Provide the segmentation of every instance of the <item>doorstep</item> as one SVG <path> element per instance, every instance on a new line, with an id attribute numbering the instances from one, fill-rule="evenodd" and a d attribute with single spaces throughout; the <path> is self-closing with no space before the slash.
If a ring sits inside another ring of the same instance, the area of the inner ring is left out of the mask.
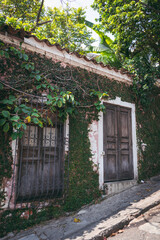
<path id="1" fill-rule="evenodd" d="M 118 193 L 123 191 L 133 186 L 137 185 L 137 180 L 133 179 L 134 180 L 126 180 L 122 181 L 110 182 L 104 183 L 105 196 L 106 195 L 108 196 L 109 195 Z"/>

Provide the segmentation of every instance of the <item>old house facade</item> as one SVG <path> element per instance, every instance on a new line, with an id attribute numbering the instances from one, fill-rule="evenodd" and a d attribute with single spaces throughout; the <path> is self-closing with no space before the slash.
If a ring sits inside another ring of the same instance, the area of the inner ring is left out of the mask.
<path id="1" fill-rule="evenodd" d="M 25 201 L 32 202 L 38 199 L 46 199 L 53 198 L 60 195 L 63 190 L 63 184 L 64 160 L 68 161 L 66 156 L 69 150 L 70 128 L 70 121 L 69 117 L 62 125 L 55 116 L 51 116 L 54 122 L 53 126 L 47 126 L 41 128 L 32 124 L 28 125 L 24 135 L 22 139 L 12 141 L 12 151 L 14 164 L 12 168 L 14 173 L 11 179 L 7 179 L 4 184 L 7 195 L 5 207 L 10 206 L 10 208 L 21 206 Z M 105 194 L 109 194 L 118 192 L 132 186 L 137 183 L 138 171 L 136 125 L 136 114 L 135 103 L 129 100 L 125 100 L 121 98 L 122 93 L 119 89 L 113 97 L 102 101 L 107 111 L 99 113 L 99 120 L 93 120 L 88 126 L 88 135 L 90 143 L 91 156 L 89 161 L 91 161 L 94 172 L 97 172 L 99 177 L 99 188 L 105 190 Z M 17 47 L 21 44 L 22 49 L 31 53 L 36 53 L 43 57 L 50 59 L 54 63 L 59 62 L 64 69 L 69 66 L 87 71 L 89 78 L 84 80 L 92 83 L 92 73 L 100 78 L 104 78 L 103 83 L 104 87 L 106 82 L 106 89 L 103 91 L 108 91 L 107 81 L 123 85 L 123 89 L 128 88 L 132 85 L 132 78 L 127 72 L 114 69 L 81 56 L 75 53 L 69 53 L 66 49 L 62 49 L 58 46 L 49 44 L 46 40 L 39 41 L 35 36 L 21 36 L 8 30 L 1 32 L 0 39 L 3 43 Z M 38 109 L 39 105 L 43 113 L 45 106 L 45 95 L 40 99 L 36 100 L 32 98 L 32 102 Z"/>

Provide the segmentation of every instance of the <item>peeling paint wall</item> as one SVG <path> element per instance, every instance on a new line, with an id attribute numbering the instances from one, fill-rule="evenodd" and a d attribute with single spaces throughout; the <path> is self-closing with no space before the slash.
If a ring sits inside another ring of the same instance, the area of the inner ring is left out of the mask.
<path id="1" fill-rule="evenodd" d="M 15 139 L 13 142 L 12 140 L 12 156 L 13 160 L 12 169 L 12 175 L 10 179 L 5 179 L 5 181 L 3 183 L 4 188 L 6 193 L 6 197 L 5 204 L 3 207 L 4 208 L 8 208 L 8 207 L 12 209 L 15 207 L 16 188 L 16 183 L 18 171 L 18 160 L 17 156 L 18 150 L 18 145 Z"/>
<path id="2" fill-rule="evenodd" d="M 89 138 L 91 146 L 91 152 L 93 156 L 92 155 L 93 166 L 93 170 L 96 171 L 98 170 L 98 151 L 99 153 L 98 149 L 99 145 L 98 147 L 98 123 L 97 121 L 93 121 L 91 125 L 90 123 L 89 130 Z"/>

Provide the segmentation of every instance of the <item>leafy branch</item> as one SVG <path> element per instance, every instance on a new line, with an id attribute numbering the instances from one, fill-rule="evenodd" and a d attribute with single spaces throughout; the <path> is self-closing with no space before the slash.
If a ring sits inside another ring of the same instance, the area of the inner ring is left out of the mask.
<path id="1" fill-rule="evenodd" d="M 11 60 L 10 66 L 15 62 L 14 57 L 20 62 L 17 63 L 18 69 L 21 69 L 20 74 L 21 76 L 21 70 L 23 73 L 22 77 L 18 81 L 14 79 L 14 83 L 11 87 L 10 79 L 5 75 L 5 79 L 0 81 L 0 90 L 7 93 L 1 98 L 0 105 L 0 126 L 3 132 L 7 133 L 10 132 L 12 139 L 16 139 L 18 137 L 22 137 L 27 125 L 32 123 L 37 125 L 40 127 L 47 125 L 53 126 L 52 118 L 46 117 L 48 111 L 53 113 L 58 112 L 58 117 L 63 121 L 65 121 L 68 115 L 76 114 L 79 108 L 88 108 L 92 107 L 99 111 L 104 111 L 105 108 L 103 104 L 101 104 L 101 99 L 104 97 L 108 97 L 108 93 L 102 93 L 93 89 L 91 90 L 83 88 L 80 84 L 72 74 L 72 71 L 67 73 L 71 75 L 70 76 L 69 81 L 73 81 L 76 89 L 89 98 L 92 104 L 87 104 L 84 106 L 78 101 L 74 98 L 79 98 L 67 89 L 67 84 L 65 88 L 60 81 L 64 82 L 68 78 L 64 75 L 54 82 L 50 80 L 51 74 L 47 74 L 36 69 L 34 62 L 32 62 L 27 54 L 21 48 L 17 49 L 13 47 L 6 47 L 2 42 L 1 45 L 0 55 L 3 61 Z M 44 107 L 43 111 L 31 104 L 32 100 L 36 103 L 42 100 Z M 23 80 L 24 90 L 18 87 Z M 25 79 L 28 74 L 29 80 Z"/>

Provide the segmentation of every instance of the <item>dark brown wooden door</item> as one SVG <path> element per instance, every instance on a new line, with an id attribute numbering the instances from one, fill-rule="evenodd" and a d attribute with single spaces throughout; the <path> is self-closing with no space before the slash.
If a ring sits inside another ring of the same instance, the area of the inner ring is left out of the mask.
<path id="1" fill-rule="evenodd" d="M 104 158 L 104 181 L 117 181 L 122 180 L 133 179 L 133 170 L 132 147 L 132 143 L 131 120 L 131 109 L 122 107 L 115 105 L 109 104 L 105 104 L 106 108 L 106 112 L 105 112 L 103 121 L 104 137 L 103 144 L 104 142 L 104 149 L 105 153 Z"/>

